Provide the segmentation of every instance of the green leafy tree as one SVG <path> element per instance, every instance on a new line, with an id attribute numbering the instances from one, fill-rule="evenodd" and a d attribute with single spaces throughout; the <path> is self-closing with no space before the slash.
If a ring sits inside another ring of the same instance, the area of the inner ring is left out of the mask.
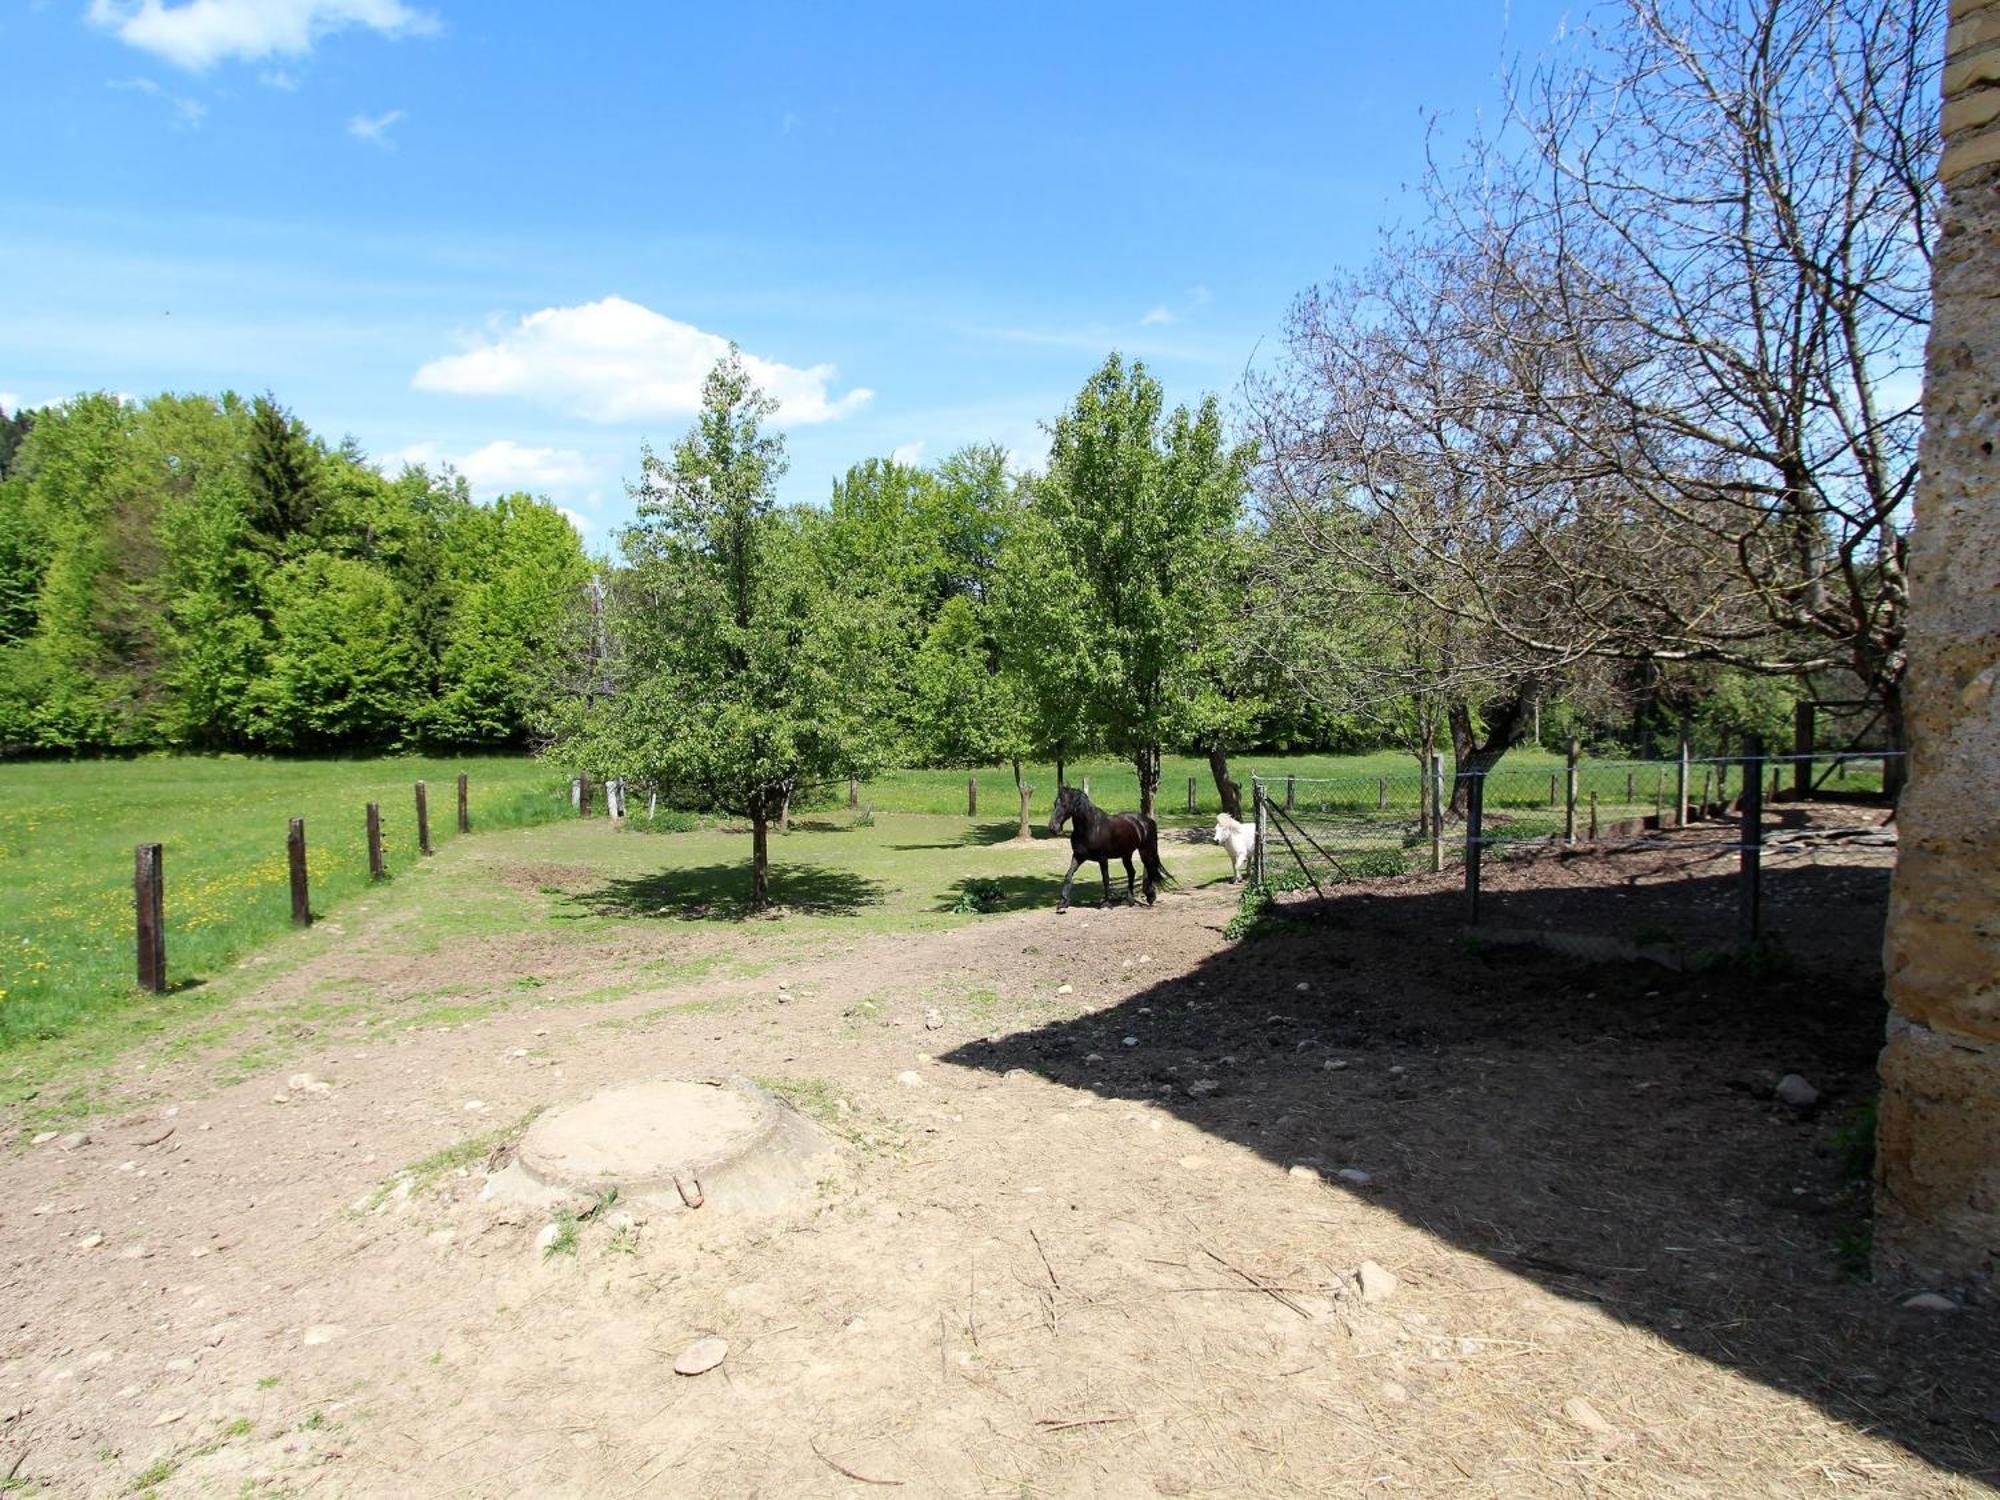
<path id="1" fill-rule="evenodd" d="M 275 634 L 267 669 L 248 693 L 247 716 L 257 740 L 278 749 L 315 750 L 398 746 L 420 712 L 421 649 L 410 627 L 406 606 L 393 578 L 382 569 L 360 560 L 313 553 L 278 570 L 271 578 L 271 613 Z"/>
<path id="2" fill-rule="evenodd" d="M 267 395 L 256 398 L 253 404 L 246 464 L 249 524 L 270 551 L 283 555 L 294 549 L 295 538 L 309 538 L 318 528 L 324 503 L 321 458 L 303 425 Z"/>
<path id="3" fill-rule="evenodd" d="M 605 618 L 609 636 L 567 684 L 562 755 L 652 782 L 679 802 L 744 815 L 752 824 L 751 907 L 762 910 L 770 902 L 768 832 L 795 793 L 841 776 L 866 773 L 878 764 L 883 745 L 870 713 L 881 701 L 869 650 L 870 628 L 881 616 L 829 578 L 806 525 L 775 507 L 773 490 L 784 466 L 782 439 L 762 430 L 775 405 L 757 390 L 733 350 L 705 379 L 703 411 L 665 460 L 648 450 L 634 495 L 639 518 L 620 538 L 627 566 L 613 578 Z"/>
<path id="4" fill-rule="evenodd" d="M 1232 547 L 1255 449 L 1226 444 L 1216 400 L 1208 396 L 1192 414 L 1184 406 L 1163 417 L 1163 392 L 1141 363 L 1127 365 L 1114 353 L 1091 378 L 1054 427 L 1049 473 L 1036 488 L 1036 506 L 1082 589 L 1079 603 L 1089 653 L 1092 715 L 1112 747 L 1134 759 L 1144 812 L 1154 810 L 1163 746 L 1187 735 L 1199 686 L 1191 663 L 1221 626 Z"/>

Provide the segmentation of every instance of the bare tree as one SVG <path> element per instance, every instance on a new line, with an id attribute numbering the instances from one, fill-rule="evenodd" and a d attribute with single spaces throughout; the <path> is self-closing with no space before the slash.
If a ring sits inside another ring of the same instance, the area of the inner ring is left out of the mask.
<path id="1" fill-rule="evenodd" d="M 1618 0 L 1516 88 L 1516 120 L 1461 173 L 1433 175 L 1428 222 L 1393 244 L 1370 276 L 1308 295 L 1293 316 L 1285 368 L 1263 383 L 1259 406 L 1283 410 L 1277 466 L 1313 467 L 1367 523 L 1350 553 L 1362 569 L 1474 628 L 1487 661 L 1538 659 L 1556 669 L 1589 655 L 1655 663 L 1705 662 L 1796 677 L 1845 668 L 1876 698 L 1891 742 L 1901 743 L 1905 544 L 1921 417 L 1919 380 L 1935 219 L 1933 79 L 1943 0 Z"/>

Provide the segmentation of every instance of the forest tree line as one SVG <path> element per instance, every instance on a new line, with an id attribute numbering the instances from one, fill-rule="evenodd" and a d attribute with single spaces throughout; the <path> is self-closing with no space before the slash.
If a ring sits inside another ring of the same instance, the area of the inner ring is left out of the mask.
<path id="1" fill-rule="evenodd" d="M 268 397 L 164 395 L 137 404 L 96 393 L 0 421 L 0 748 L 36 752 L 125 751 L 148 748 L 312 752 L 525 745 L 544 652 L 590 570 L 578 535 L 558 509 L 523 494 L 477 505 L 461 480 L 410 467 L 388 479 L 351 444 L 329 447 Z"/>

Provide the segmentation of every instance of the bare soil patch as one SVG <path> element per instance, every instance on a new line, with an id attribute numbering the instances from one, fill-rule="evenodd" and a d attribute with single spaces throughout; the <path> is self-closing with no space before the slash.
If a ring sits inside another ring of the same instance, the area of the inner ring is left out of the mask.
<path id="1" fill-rule="evenodd" d="M 1021 913 L 913 936 L 841 929 L 788 948 L 773 924 L 632 923 L 631 939 L 580 945 L 536 928 L 424 954 L 329 955 L 272 977 L 259 998 L 279 1018 L 332 974 L 393 987 L 511 987 L 531 967 L 558 994 L 588 989 L 562 971 L 662 963 L 660 982 L 605 1005 L 546 1003 L 392 1032 L 327 1022 L 286 1069 L 217 1090 L 194 1063 L 161 1062 L 118 1086 L 149 1104 L 87 1124 L 87 1144 L 23 1143 L 0 1160 L 0 1474 L 61 1495 L 876 1495 L 892 1483 L 911 1495 L 1976 1495 L 2000 1474 L 2000 1329 L 1991 1313 L 1916 1314 L 1842 1265 L 1866 1217 L 1838 1139 L 1842 1118 L 1869 1095 L 1882 1011 L 1866 935 L 1790 942 L 1792 966 L 1669 970 L 1467 945 L 1449 880 L 1347 896 L 1279 937 L 1227 944 L 1233 891 L 1193 885 L 1226 857 L 1178 852 L 1185 889 L 1150 909 Z M 636 1078 L 740 1073 L 779 1089 L 842 1143 L 810 1207 L 771 1218 L 621 1217 L 620 1204 L 576 1204 L 565 1249 L 540 1247 L 549 1215 L 479 1199 L 485 1169 L 537 1110 Z M 1518 867 L 1543 916 L 1587 927 L 1647 882 L 1611 857 Z M 694 947 L 780 966 L 749 977 L 673 971 Z M 1812 1112 L 1777 1104 L 1771 1085 L 1796 1070 L 1823 1093 Z M 674 1360 L 708 1336 L 729 1348 L 705 1375 L 675 1375 Z M 532 849 L 533 833 L 489 839 L 485 879 Z M 354 924 L 357 952 L 397 920 L 390 907 Z M 1386 1298 L 1363 1299 L 1364 1260 L 1392 1274 Z"/>

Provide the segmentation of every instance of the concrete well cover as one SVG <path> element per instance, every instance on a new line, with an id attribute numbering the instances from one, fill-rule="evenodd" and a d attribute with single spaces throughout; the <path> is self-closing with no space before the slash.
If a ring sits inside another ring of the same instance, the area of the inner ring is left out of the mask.
<path id="1" fill-rule="evenodd" d="M 723 1211 L 762 1211 L 783 1207 L 816 1181 L 816 1162 L 831 1148 L 821 1133 L 784 1103 L 744 1078 L 722 1081 L 652 1080 L 614 1087 L 541 1116 L 523 1138 L 513 1162 L 488 1185 L 491 1195 L 549 1201 L 562 1195 L 599 1193 L 608 1188 L 670 1209 L 699 1208 Z"/>

